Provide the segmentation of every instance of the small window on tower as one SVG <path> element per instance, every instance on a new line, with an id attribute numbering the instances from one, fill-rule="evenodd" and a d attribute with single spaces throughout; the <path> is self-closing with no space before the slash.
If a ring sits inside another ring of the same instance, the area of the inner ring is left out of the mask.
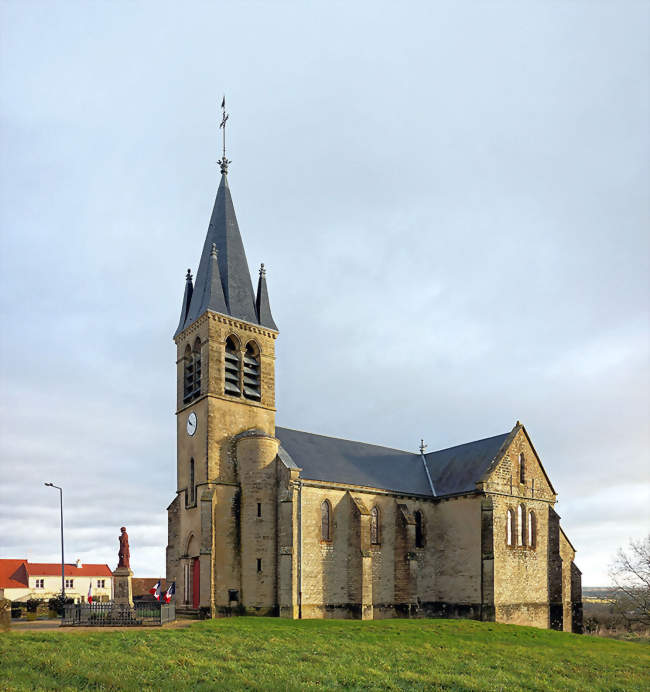
<path id="1" fill-rule="evenodd" d="M 258 502 L 257 505 L 257 517 L 261 517 L 262 515 L 262 510 L 261 503 Z"/>
<path id="2" fill-rule="evenodd" d="M 257 558 L 257 571 L 259 574 L 262 570 L 262 560 L 259 558 Z"/>
<path id="3" fill-rule="evenodd" d="M 189 469 L 188 488 L 186 496 L 188 506 L 194 505 L 196 502 L 195 470 L 195 463 L 193 457 L 189 463 Z"/>
<path id="4" fill-rule="evenodd" d="M 225 385 L 224 389 L 226 394 L 234 396 L 241 396 L 240 374 L 241 366 L 239 344 L 233 336 L 229 336 L 226 340 L 225 351 Z"/>
<path id="5" fill-rule="evenodd" d="M 261 400 L 260 373 L 260 356 L 259 349 L 254 342 L 249 342 L 246 346 L 246 350 L 244 356 L 244 375 L 243 379 L 244 385 L 244 396 L 249 399 L 257 400 Z"/>

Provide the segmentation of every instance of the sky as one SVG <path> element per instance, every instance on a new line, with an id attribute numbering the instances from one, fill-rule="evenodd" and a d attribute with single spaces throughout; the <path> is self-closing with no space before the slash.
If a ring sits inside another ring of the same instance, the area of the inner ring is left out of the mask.
<path id="1" fill-rule="evenodd" d="M 649 4 L 645 2 L 197 2 L 47 2 L 0 1 L 0 313 L 0 556 L 59 561 L 59 495 L 45 481 L 64 488 L 66 560 L 117 564 L 119 526 L 128 526 L 135 576 L 164 576 L 167 507 L 175 493 L 175 332 L 187 267 L 195 273 L 219 180 L 219 105 L 225 92 L 230 115 L 228 135 L 229 181 L 251 272 L 265 262 L 273 315 L 279 327 L 276 368 L 278 425 L 415 451 L 423 437 L 430 451 L 506 432 L 522 420 L 558 493 L 557 511 L 574 546 L 585 586 L 608 584 L 608 566 L 619 547 L 650 529 L 649 168 Z"/>

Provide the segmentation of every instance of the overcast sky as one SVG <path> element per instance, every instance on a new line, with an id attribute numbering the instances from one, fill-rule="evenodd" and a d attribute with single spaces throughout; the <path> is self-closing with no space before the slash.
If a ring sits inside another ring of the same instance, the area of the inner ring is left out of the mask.
<path id="1" fill-rule="evenodd" d="M 251 271 L 266 262 L 272 310 L 277 324 L 277 424 L 416 451 L 421 437 L 433 450 L 509 431 L 518 419 L 525 424 L 559 496 L 558 508 L 587 585 L 607 584 L 607 565 L 620 545 L 647 532 L 650 524 L 648 245 L 649 3 L 643 2 L 208 2 L 1 2 L 1 153 L 0 171 L 1 275 L 0 557 L 59 560 L 58 496 L 44 481 L 64 486 L 66 558 L 116 565 L 119 527 L 127 525 L 136 576 L 164 575 L 167 507 L 175 493 L 175 331 L 187 266 L 196 270 L 218 182 L 218 104 L 227 93 L 230 184 Z"/>

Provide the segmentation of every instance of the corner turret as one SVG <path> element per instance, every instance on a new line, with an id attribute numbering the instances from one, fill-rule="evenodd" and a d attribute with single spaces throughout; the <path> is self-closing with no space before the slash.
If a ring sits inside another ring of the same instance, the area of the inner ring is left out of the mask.
<path id="1" fill-rule="evenodd" d="M 174 334 L 174 338 L 183 330 L 186 322 L 190 307 L 193 291 L 193 283 L 191 271 L 188 267 L 187 271 L 185 287 L 182 304 L 181 312 L 178 326 Z"/>
<path id="2" fill-rule="evenodd" d="M 266 280 L 266 272 L 264 264 L 262 262 L 259 272 L 259 277 L 256 301 L 256 308 L 259 324 L 277 331 L 277 327 L 274 321 L 271 313 Z"/>

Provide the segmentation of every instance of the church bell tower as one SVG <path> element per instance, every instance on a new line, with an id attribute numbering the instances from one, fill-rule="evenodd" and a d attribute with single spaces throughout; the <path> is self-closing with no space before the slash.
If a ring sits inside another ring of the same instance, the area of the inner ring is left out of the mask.
<path id="1" fill-rule="evenodd" d="M 228 118 L 223 101 L 224 152 L 220 164 L 221 178 L 194 282 L 188 269 L 179 322 L 173 337 L 177 348 L 177 474 L 176 497 L 168 508 L 167 581 L 176 581 L 177 606 L 214 615 L 221 609 L 238 607 L 242 602 L 246 569 L 243 535 L 247 530 L 241 516 L 260 514 L 262 504 L 271 501 L 263 468 L 272 467 L 278 444 L 275 435 L 274 345 L 278 330 L 271 313 L 264 266 L 260 268 L 256 293 L 254 291 L 228 182 L 228 161 L 225 154 L 225 126 Z M 264 554 L 264 547 L 259 538 L 255 553 Z"/>

